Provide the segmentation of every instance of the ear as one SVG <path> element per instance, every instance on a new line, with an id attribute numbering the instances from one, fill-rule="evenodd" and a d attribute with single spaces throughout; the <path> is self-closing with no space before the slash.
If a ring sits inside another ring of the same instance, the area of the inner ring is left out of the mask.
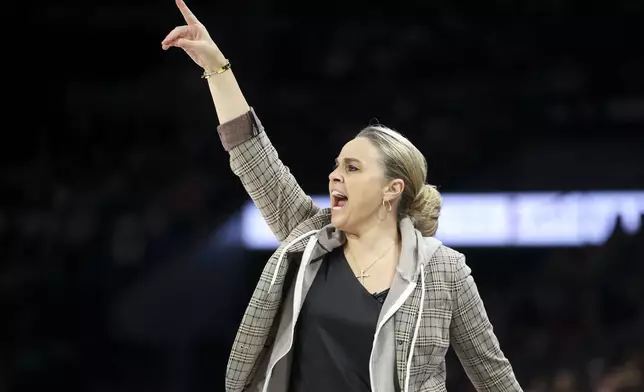
<path id="1" fill-rule="evenodd" d="M 401 196 L 404 190 L 405 186 L 404 181 L 400 179 L 394 179 L 389 182 L 384 191 L 383 200 L 392 203 Z"/>

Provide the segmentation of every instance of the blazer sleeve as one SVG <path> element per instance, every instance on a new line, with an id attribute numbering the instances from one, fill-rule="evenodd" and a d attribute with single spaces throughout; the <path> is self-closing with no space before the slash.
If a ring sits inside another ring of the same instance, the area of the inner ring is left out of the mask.
<path id="1" fill-rule="evenodd" d="M 316 214 L 319 209 L 309 196 L 305 194 L 288 168 L 281 161 L 276 150 L 270 141 L 253 109 L 249 112 L 218 127 L 218 133 L 223 146 L 230 155 L 230 166 L 235 175 L 239 177 L 245 189 L 264 218 L 271 230 L 281 243 L 297 225 Z"/>
<path id="2" fill-rule="evenodd" d="M 471 274 L 471 269 L 465 264 L 465 258 L 462 254 L 457 263 L 455 273 L 455 291 L 453 295 L 453 314 L 450 329 L 451 343 L 468 377 L 477 391 L 500 392 L 517 392 L 522 390 L 515 376 L 511 365 L 501 350 L 498 340 L 494 333 L 476 285 Z"/>

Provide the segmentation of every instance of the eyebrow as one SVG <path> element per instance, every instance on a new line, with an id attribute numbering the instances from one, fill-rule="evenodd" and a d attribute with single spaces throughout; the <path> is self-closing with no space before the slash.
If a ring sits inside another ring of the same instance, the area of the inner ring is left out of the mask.
<path id="1" fill-rule="evenodd" d="M 348 157 L 342 159 L 345 164 L 351 163 L 355 163 L 359 164 L 362 163 L 359 159 L 350 157 Z M 335 161 L 336 164 L 338 164 L 338 158 L 336 158 Z"/>

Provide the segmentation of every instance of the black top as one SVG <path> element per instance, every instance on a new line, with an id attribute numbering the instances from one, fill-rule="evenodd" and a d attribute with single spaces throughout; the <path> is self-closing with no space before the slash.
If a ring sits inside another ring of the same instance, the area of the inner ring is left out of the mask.
<path id="1" fill-rule="evenodd" d="M 296 327 L 289 392 L 370 392 L 369 361 L 378 318 L 388 290 L 377 294 L 370 294 L 358 280 L 351 269 L 344 255 L 342 248 L 337 248 L 325 257 L 305 299 Z"/>

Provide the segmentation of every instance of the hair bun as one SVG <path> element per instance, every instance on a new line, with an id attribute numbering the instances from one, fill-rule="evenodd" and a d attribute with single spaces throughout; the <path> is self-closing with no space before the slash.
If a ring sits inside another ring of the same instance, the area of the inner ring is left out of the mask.
<path id="1" fill-rule="evenodd" d="M 416 196 L 412 203 L 410 210 L 410 214 L 415 226 L 423 235 L 427 237 L 435 235 L 438 228 L 438 220 L 440 215 L 442 204 L 442 198 L 440 193 L 435 186 L 429 184 L 425 184 L 416 195 Z"/>

